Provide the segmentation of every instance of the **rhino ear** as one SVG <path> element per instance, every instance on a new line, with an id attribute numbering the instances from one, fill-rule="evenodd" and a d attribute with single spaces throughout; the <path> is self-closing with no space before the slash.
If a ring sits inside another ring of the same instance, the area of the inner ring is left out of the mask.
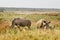
<path id="1" fill-rule="evenodd" d="M 50 21 L 47 23 L 52 23 Z"/>

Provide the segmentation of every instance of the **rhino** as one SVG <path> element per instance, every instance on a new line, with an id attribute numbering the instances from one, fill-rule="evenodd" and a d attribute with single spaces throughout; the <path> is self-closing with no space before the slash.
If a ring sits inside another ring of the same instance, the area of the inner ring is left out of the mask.
<path id="1" fill-rule="evenodd" d="M 37 23 L 37 28 L 47 28 L 45 29 L 49 28 L 49 25 L 51 22 L 44 19 L 40 19 L 39 21 L 37 21 L 36 25 Z"/>
<path id="2" fill-rule="evenodd" d="M 31 21 L 27 19 L 21 18 L 15 18 L 12 20 L 12 24 L 11 27 L 13 28 L 15 24 L 18 28 L 22 27 L 24 27 L 27 26 L 30 30 L 31 22 Z"/>

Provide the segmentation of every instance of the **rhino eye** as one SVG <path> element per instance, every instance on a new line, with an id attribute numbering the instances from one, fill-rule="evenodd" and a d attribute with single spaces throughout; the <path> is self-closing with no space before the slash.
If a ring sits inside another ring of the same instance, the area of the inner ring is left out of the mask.
<path id="1" fill-rule="evenodd" d="M 46 21 L 43 22 L 46 23 Z"/>

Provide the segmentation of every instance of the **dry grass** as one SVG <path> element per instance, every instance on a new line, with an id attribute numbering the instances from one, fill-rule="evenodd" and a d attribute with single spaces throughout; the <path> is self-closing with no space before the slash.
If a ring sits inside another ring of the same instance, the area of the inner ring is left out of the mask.
<path id="1" fill-rule="evenodd" d="M 0 31 L 6 29 L 9 25 L 8 21 L 4 19 L 0 18 Z"/>
<path id="2" fill-rule="evenodd" d="M 0 20 L 0 24 L 1 22 L 0 27 L 1 28 L 2 26 L 2 29 L 6 27 L 8 27 L 8 28 L 5 29 L 7 30 L 1 30 L 0 35 L 0 40 L 60 40 L 60 20 L 59 22 L 60 18 L 60 15 L 56 16 L 52 15 L 54 16 L 45 15 L 37 14 L 11 14 L 13 13 L 9 14 L 5 13 L 6 14 L 0 13 L 0 18 L 1 19 L 1 18 L 6 19 L 1 21 L 2 20 Z M 25 18 L 30 19 L 32 23 L 31 28 L 31 30 L 30 30 L 23 28 L 21 32 L 17 27 L 12 29 L 11 28 L 10 29 L 8 25 L 11 25 L 11 21 L 15 18 L 17 18 L 17 17 L 21 18 Z M 56 27 L 53 29 L 46 29 L 48 30 L 44 29 L 45 30 L 41 29 L 37 29 L 35 24 L 36 24 L 37 21 L 41 19 L 42 18 L 44 18 L 50 21 L 51 21 L 51 27 L 55 27 L 54 26 Z M 4 20 L 8 20 L 6 21 Z"/>

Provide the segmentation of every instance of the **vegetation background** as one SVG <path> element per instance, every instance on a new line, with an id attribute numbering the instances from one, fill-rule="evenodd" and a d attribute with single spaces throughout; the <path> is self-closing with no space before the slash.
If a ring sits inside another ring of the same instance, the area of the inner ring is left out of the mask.
<path id="1" fill-rule="evenodd" d="M 60 40 L 60 14 L 54 13 L 52 14 L 52 13 L 51 14 L 15 14 L 15 12 L 0 12 L 0 27 L 2 27 L 2 29 L 0 30 L 0 40 Z M 32 25 L 31 25 L 31 30 L 28 30 L 28 28 L 26 27 L 25 28 L 22 28 L 22 31 L 21 31 L 15 26 L 15 28 L 11 29 L 11 28 L 9 28 L 11 24 L 11 23 L 14 18 L 18 18 L 19 17 L 19 18 L 26 18 L 26 19 L 30 19 L 32 23 Z M 43 18 L 46 19 L 52 22 L 50 23 L 50 25 L 53 29 L 47 29 L 47 30 L 45 29 L 46 30 L 38 29 L 36 28 L 36 23 L 39 20 Z M 3 21 L 1 21 L 1 20 L 7 20 L 8 23 L 3 23 Z M 7 26 L 7 28 L 5 28 L 4 24 L 8 24 L 9 26 Z M 1 25 L 3 25 L 1 26 Z M 29 12 L 28 12 L 29 13 Z M 1 22 L 2 22 L 2 23 Z M 2 24 L 3 23 L 3 24 Z M 55 28 L 54 28 L 55 27 Z"/>

